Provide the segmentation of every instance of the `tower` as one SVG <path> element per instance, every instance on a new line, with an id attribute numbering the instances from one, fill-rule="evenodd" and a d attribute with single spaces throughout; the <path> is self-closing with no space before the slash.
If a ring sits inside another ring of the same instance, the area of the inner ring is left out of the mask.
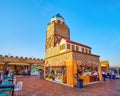
<path id="1" fill-rule="evenodd" d="M 70 34 L 69 29 L 65 23 L 64 19 L 59 13 L 57 14 L 51 18 L 51 20 L 47 28 L 46 39 L 46 49 L 52 48 L 58 45 L 59 45 L 60 41 L 62 38 L 69 39 L 70 39 Z"/>

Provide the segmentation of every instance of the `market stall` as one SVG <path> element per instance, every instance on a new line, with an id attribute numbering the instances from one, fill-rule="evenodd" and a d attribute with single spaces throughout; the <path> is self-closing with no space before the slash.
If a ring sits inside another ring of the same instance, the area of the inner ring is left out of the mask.
<path id="1" fill-rule="evenodd" d="M 77 71 L 79 75 L 79 78 L 83 79 L 83 83 L 87 83 L 97 81 L 99 80 L 99 76 L 98 67 L 98 63 L 94 62 L 89 62 L 88 60 L 88 63 L 85 59 L 83 62 L 77 62 Z"/>
<path id="2" fill-rule="evenodd" d="M 52 80 L 58 82 L 65 83 L 66 81 L 65 77 L 66 79 L 66 66 L 65 65 L 60 63 L 55 63 L 57 64 L 47 64 L 46 67 L 46 79 L 48 80 Z"/>

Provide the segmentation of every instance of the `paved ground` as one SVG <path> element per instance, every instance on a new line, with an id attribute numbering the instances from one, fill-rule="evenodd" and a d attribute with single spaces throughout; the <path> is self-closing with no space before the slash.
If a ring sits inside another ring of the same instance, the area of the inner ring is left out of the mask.
<path id="1" fill-rule="evenodd" d="M 93 84 L 84 86 L 84 88 L 80 89 L 79 88 L 71 87 L 67 86 L 52 82 L 45 80 L 40 80 L 39 77 L 33 76 L 30 77 L 26 76 L 22 76 L 20 77 L 21 76 L 17 77 L 17 81 L 23 81 L 23 88 L 22 95 L 20 96 L 120 96 L 120 80 L 114 80 L 110 82 L 108 81 L 104 82 L 100 82 L 96 84 Z"/>

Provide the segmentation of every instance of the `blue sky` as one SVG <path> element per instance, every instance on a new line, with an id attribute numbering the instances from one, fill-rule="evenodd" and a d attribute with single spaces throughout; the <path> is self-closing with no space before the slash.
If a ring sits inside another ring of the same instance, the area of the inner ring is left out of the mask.
<path id="1" fill-rule="evenodd" d="M 5 55 L 10 54 L 8 55 L 18 56 L 40 58 L 44 58 L 45 52 L 45 40 L 47 24 L 50 22 L 51 17 L 55 15 L 56 13 L 60 13 L 64 18 L 66 23 L 70 29 L 70 36 L 71 40 L 81 43 L 82 43 L 91 47 L 92 47 L 92 53 L 100 56 L 100 60 L 109 60 L 110 65 L 120 65 L 120 58 L 119 60 L 120 54 L 120 1 L 118 0 L 75 0 L 77 1 L 69 0 L 0 0 L 0 54 Z"/>

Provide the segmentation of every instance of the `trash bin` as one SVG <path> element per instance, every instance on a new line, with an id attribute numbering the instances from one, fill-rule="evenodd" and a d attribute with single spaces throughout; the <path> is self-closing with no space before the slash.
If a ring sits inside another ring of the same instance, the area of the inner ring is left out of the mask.
<path id="1" fill-rule="evenodd" d="M 83 88 L 83 79 L 78 79 L 77 82 L 77 88 Z"/>

